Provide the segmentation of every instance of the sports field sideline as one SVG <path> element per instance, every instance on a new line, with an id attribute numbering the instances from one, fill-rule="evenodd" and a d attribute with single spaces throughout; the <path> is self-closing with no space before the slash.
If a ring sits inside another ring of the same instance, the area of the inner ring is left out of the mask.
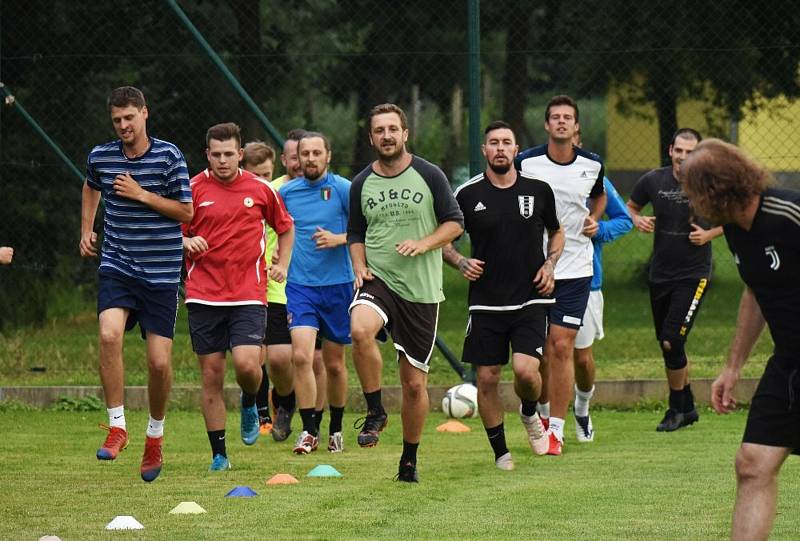
<path id="1" fill-rule="evenodd" d="M 292 454 L 288 443 L 275 443 L 268 437 L 247 448 L 238 440 L 238 430 L 231 430 L 229 453 L 234 470 L 213 476 L 206 472 L 209 456 L 200 412 L 174 411 L 168 412 L 164 471 L 154 484 L 142 483 L 137 472 L 147 414 L 130 412 L 131 444 L 116 462 L 98 462 L 94 456 L 103 414 L 43 411 L 4 411 L 0 417 L 0 456 L 4 457 L 0 480 L 3 497 L 0 539 L 33 540 L 48 534 L 67 540 L 116 539 L 517 539 L 720 539 L 728 535 L 734 490 L 732 463 L 746 417 L 744 411 L 723 418 L 703 409 L 699 424 L 673 434 L 656 433 L 657 411 L 595 411 L 596 442 L 580 445 L 575 442 L 572 420 L 568 419 L 565 453 L 560 457 L 533 457 L 520 424 L 513 414 L 506 417 L 509 445 L 517 466 L 513 473 L 496 470 L 478 418 L 464 421 L 473 430 L 466 434 L 442 434 L 434 428 L 445 420 L 439 412 L 429 415 L 420 450 L 419 486 L 393 482 L 400 443 L 400 419 L 394 414 L 378 447 L 363 450 L 354 445 L 353 414 L 345 417 L 346 452 L 336 456 L 320 451 L 301 457 Z M 797 539 L 800 518 L 794 511 L 800 503 L 800 465 L 790 457 L 781 476 L 778 514 L 771 539 Z M 117 515 L 133 515 L 145 528 L 138 531 L 105 531 L 105 526 Z M 317 464 L 330 464 L 344 475 L 340 478 L 306 478 L 306 474 Z M 200 515 L 172 515 L 168 512 L 182 501 L 195 501 L 208 512 Z M 264 482 L 275 473 L 291 473 L 301 483 L 268 488 Z M 259 495 L 252 498 L 225 498 L 227 491 L 239 485 L 251 486 Z M 228 423 L 235 427 L 239 418 L 232 414 Z"/>

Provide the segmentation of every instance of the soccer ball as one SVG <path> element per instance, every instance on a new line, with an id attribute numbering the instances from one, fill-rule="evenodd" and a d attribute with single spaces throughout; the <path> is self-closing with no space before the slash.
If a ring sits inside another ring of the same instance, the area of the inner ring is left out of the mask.
<path id="1" fill-rule="evenodd" d="M 465 383 L 450 388 L 446 393 L 442 401 L 442 410 L 448 417 L 457 418 L 478 417 L 478 408 L 477 389 L 473 384 Z"/>

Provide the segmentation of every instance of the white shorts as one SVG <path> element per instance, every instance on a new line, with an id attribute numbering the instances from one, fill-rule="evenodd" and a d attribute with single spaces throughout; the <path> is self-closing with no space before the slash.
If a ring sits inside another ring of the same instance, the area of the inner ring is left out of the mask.
<path id="1" fill-rule="evenodd" d="M 603 323 L 603 312 L 604 302 L 603 295 L 601 290 L 593 290 L 590 293 L 582 325 L 577 334 L 574 347 L 578 349 L 584 349 L 589 347 L 593 344 L 594 340 L 600 340 L 604 338 Z"/>

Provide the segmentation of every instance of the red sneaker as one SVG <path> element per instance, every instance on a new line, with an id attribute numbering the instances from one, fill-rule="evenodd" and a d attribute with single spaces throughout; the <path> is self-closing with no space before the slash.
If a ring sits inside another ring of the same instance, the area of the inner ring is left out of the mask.
<path id="1" fill-rule="evenodd" d="M 540 419 L 542 424 L 545 431 L 548 431 L 549 429 L 549 417 L 542 417 L 540 414 Z"/>
<path id="2" fill-rule="evenodd" d="M 162 447 L 163 437 L 154 438 L 146 437 L 145 448 L 143 457 L 140 469 L 141 477 L 145 482 L 151 482 L 157 478 L 160 473 L 163 463 Z"/>
<path id="3" fill-rule="evenodd" d="M 114 460 L 120 452 L 128 446 L 128 435 L 125 429 L 117 427 L 111 427 L 101 424 L 99 427 L 109 432 L 102 446 L 96 453 L 97 459 L 102 460 Z"/>
<path id="4" fill-rule="evenodd" d="M 548 432 L 549 442 L 549 448 L 547 452 L 548 455 L 557 456 L 561 455 L 563 442 L 557 438 L 557 436 L 552 432 Z"/>

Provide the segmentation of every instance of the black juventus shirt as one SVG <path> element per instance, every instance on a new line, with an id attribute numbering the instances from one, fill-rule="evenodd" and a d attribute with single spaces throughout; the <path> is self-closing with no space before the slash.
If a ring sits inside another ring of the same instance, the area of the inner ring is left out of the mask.
<path id="1" fill-rule="evenodd" d="M 709 229 L 709 224 L 694 216 L 687 197 L 673 175 L 672 167 L 668 166 L 651 171 L 642 176 L 633 188 L 630 199 L 642 208 L 651 202 L 653 209 L 653 214 L 656 218 L 652 258 L 649 273 L 649 281 L 656 283 L 669 282 L 679 280 L 708 278 L 711 272 L 712 250 L 711 242 L 699 247 L 689 241 L 689 234 L 693 231 L 692 224 L 695 223 L 705 229 Z"/>
<path id="2" fill-rule="evenodd" d="M 517 174 L 516 182 L 510 187 L 502 189 L 494 186 L 482 173 L 458 188 L 454 194 L 465 216 L 465 228 L 471 239 L 471 257 L 484 261 L 484 272 L 478 280 L 470 282 L 468 302 L 470 311 L 493 312 L 518 310 L 533 303 L 553 303 L 554 299 L 541 297 L 532 281 L 546 258 L 543 246 L 546 230 L 555 230 L 559 228 L 553 191 L 547 183 Z"/>
<path id="3" fill-rule="evenodd" d="M 753 292 L 768 325 L 775 345 L 775 354 L 793 357 L 800 365 L 800 192 L 786 189 L 769 188 L 762 194 L 759 207 L 750 230 L 746 231 L 734 224 L 724 225 L 724 233 L 741 278 Z"/>

